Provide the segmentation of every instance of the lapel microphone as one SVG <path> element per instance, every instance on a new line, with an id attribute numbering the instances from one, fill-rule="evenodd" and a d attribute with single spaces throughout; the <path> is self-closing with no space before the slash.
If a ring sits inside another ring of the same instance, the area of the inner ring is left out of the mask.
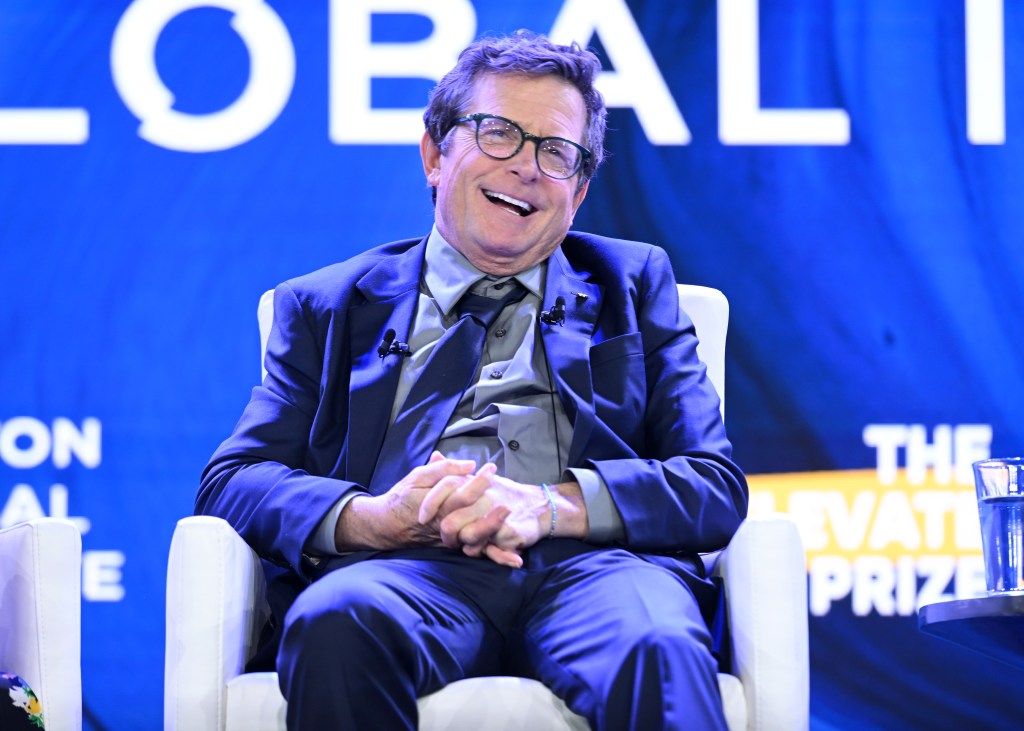
<path id="1" fill-rule="evenodd" d="M 388 355 L 395 354 L 404 357 L 408 357 L 412 355 L 408 344 L 399 341 L 395 341 L 396 331 L 389 328 L 385 333 L 382 341 L 377 350 L 379 356 L 382 360 Z"/>
<path id="2" fill-rule="evenodd" d="M 555 301 L 554 307 L 549 310 L 545 310 L 541 312 L 539 318 L 541 322 L 551 325 L 557 324 L 563 327 L 566 318 L 565 301 L 564 297 L 558 296 Z"/>

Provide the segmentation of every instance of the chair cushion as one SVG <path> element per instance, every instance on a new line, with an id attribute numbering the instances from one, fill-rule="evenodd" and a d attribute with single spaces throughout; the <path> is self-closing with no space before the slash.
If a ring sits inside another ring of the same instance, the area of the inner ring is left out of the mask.
<path id="1" fill-rule="evenodd" d="M 586 720 L 569 710 L 565 703 L 538 681 L 514 677 L 484 677 L 463 680 L 451 684 L 439 691 L 419 700 L 420 731 L 478 731 L 482 729 L 498 731 L 534 731 L 539 728 L 554 731 L 589 731 Z"/>
<path id="2" fill-rule="evenodd" d="M 540 729 L 555 731 L 588 731 L 589 727 L 584 719 L 569 710 L 563 702 L 537 681 L 511 677 L 484 677 L 459 681 L 419 700 L 420 731 L 533 731 Z M 286 702 L 279 691 L 277 673 L 265 672 L 240 675 L 227 684 L 226 731 L 285 731 Z M 747 725 L 747 711 L 743 688 L 737 677 L 719 673 L 718 680 L 729 731 L 743 731 Z"/>
<path id="3" fill-rule="evenodd" d="M 278 684 L 278 674 L 274 672 L 259 672 L 239 675 L 228 682 L 226 697 L 226 731 L 286 731 L 286 702 L 281 694 Z"/>
<path id="4" fill-rule="evenodd" d="M 727 674 L 719 673 L 717 677 L 727 724 L 729 731 L 746 731 L 748 726 L 747 703 L 742 682 L 735 676 Z"/>

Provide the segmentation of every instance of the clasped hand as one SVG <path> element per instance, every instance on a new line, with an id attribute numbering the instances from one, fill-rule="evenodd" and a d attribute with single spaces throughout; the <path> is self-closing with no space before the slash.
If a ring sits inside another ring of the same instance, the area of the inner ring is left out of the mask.
<path id="1" fill-rule="evenodd" d="M 414 469 L 383 497 L 390 503 L 389 518 L 399 524 L 398 543 L 406 545 L 443 545 L 450 548 L 459 548 L 468 556 L 485 556 L 499 564 L 515 568 L 522 567 L 521 551 L 536 543 L 542 535 L 543 520 L 550 521 L 549 502 L 537 486 L 523 484 L 497 475 L 495 465 L 488 463 L 477 469 L 474 461 L 448 459 L 435 450 L 427 465 Z"/>
<path id="2" fill-rule="evenodd" d="M 549 503 L 537 486 L 523 484 L 496 474 L 496 465 L 487 463 L 474 473 L 461 476 L 448 476 L 438 481 L 425 495 L 419 509 L 418 520 L 421 525 L 429 525 L 436 522 L 441 542 L 449 548 L 460 548 L 469 556 L 484 555 L 497 563 L 516 568 L 522 565 L 520 551 L 536 543 L 542 535 L 541 523 L 549 513 Z M 428 464 L 439 463 L 447 458 L 434 451 Z"/>

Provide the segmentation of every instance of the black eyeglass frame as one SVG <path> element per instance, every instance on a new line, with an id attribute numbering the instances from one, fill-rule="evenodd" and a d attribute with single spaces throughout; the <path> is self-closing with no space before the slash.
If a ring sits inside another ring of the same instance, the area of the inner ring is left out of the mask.
<path id="1" fill-rule="evenodd" d="M 501 116 L 487 113 L 475 113 L 454 119 L 452 126 L 471 121 L 475 122 L 474 138 L 478 148 L 482 153 L 493 159 L 503 160 L 512 158 L 520 152 L 527 141 L 532 140 L 535 144 L 535 158 L 539 170 L 548 177 L 559 180 L 570 179 L 582 170 L 587 159 L 592 158 L 592 153 L 585 147 L 571 140 L 562 137 L 552 136 L 541 137 L 527 132 L 517 123 Z M 486 119 L 495 119 L 507 124 L 519 131 L 521 138 L 519 145 L 509 154 L 505 156 L 494 155 L 486 150 L 480 143 L 479 137 L 480 123 Z M 540 157 L 541 144 L 549 140 L 554 140 L 569 144 L 581 153 L 574 171 L 564 176 L 551 175 L 541 164 Z"/>

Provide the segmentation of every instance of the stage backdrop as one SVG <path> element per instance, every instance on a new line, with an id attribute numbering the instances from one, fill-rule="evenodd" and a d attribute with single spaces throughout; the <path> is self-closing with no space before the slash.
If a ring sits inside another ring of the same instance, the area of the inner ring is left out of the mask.
<path id="1" fill-rule="evenodd" d="M 204 462 L 232 427 L 260 373 L 255 308 L 259 294 L 278 283 L 386 241 L 428 233 L 432 210 L 416 149 L 425 94 L 463 45 L 480 33 L 526 27 L 593 46 L 606 64 L 601 83 L 611 107 L 608 159 L 575 222 L 580 229 L 652 242 L 668 249 L 680 281 L 718 287 L 731 299 L 726 423 L 753 487 L 753 510 L 786 510 L 798 519 L 807 551 L 811 625 L 812 727 L 816 729 L 1012 728 L 1024 719 L 1023 675 L 916 631 L 919 604 L 978 592 L 983 584 L 969 462 L 988 455 L 1024 454 L 1024 349 L 1020 334 L 1024 300 L 1024 4 L 997 0 L 582 0 L 515 2 L 452 0 L 3 0 L 0 23 L 0 524 L 44 514 L 72 517 L 83 531 L 83 667 L 86 729 L 157 729 L 161 725 L 165 566 L 175 520 L 190 513 Z"/>

